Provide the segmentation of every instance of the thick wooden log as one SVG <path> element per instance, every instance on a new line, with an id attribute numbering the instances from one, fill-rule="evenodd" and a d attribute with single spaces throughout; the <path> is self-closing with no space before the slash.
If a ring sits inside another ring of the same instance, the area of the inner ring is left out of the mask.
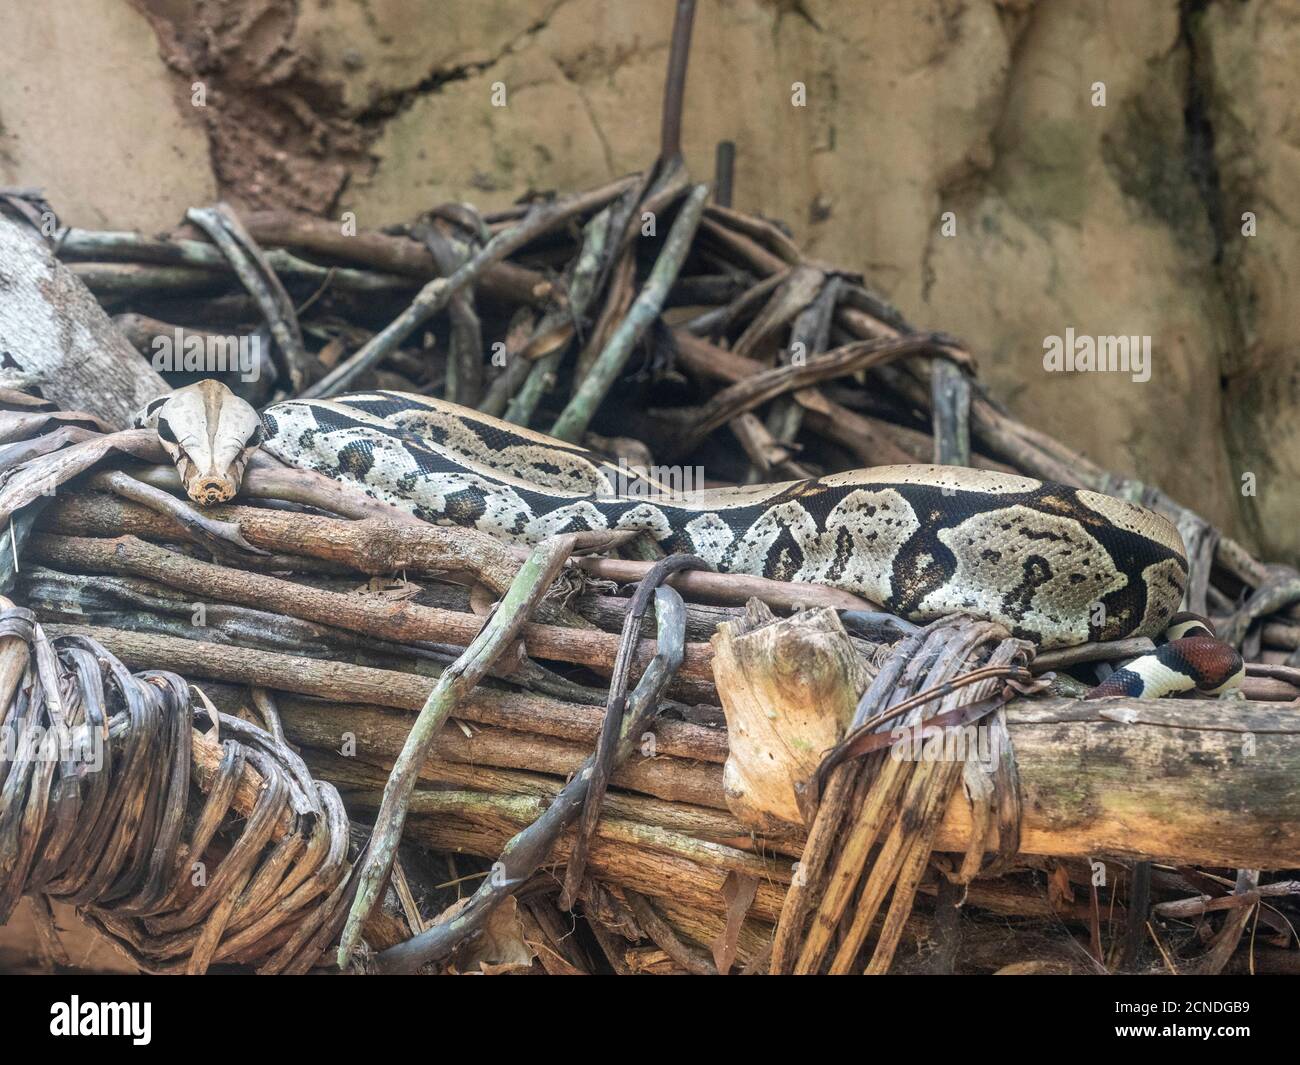
<path id="1" fill-rule="evenodd" d="M 1007 718 L 1021 786 L 1022 817 L 1020 853 L 1089 856 L 1110 855 L 1251 868 L 1284 868 L 1300 863 L 1300 719 L 1291 707 L 1243 700 L 1115 700 L 1019 699 L 1008 705 Z M 824 752 L 836 743 L 866 684 L 866 673 L 833 613 L 816 612 L 777 621 L 752 610 L 745 623 L 726 623 L 714 638 L 716 686 L 727 713 L 730 751 L 723 781 L 730 810 L 751 827 L 771 833 L 781 821 L 796 825 L 805 820 L 796 798 Z M 983 725 L 947 728 L 941 736 L 895 745 L 888 756 L 928 760 L 998 759 Z M 948 809 L 935 850 L 965 851 L 972 829 L 969 802 L 959 788 Z"/>
<path id="2" fill-rule="evenodd" d="M 1056 856 L 1147 858 L 1179 864 L 1281 869 L 1300 866 L 1300 717 L 1286 705 L 1225 700 L 1101 701 L 1037 698 L 1012 701 L 1006 712 L 1023 795 L 1020 853 Z M 426 678 L 385 670 L 300 659 L 292 656 L 84 626 L 47 625 L 50 635 L 78 631 L 96 638 L 131 667 L 173 669 L 185 676 L 240 682 L 343 701 L 418 708 L 432 683 Z M 560 735 L 589 717 L 580 731 L 593 736 L 599 711 L 536 695 L 483 691 L 468 700 L 463 716 L 511 730 L 511 718 L 533 732 Z M 710 743 L 708 730 L 679 722 L 663 722 L 658 739 L 658 752 L 699 757 Z M 944 815 L 936 850 L 964 852 L 970 829 L 969 807 L 960 790 Z M 714 779 L 712 802 L 693 785 L 691 803 L 721 807 L 721 758 L 717 760 L 697 768 Z M 652 795 L 650 780 L 635 782 Z M 397 743 L 396 733 L 376 747 Z M 559 762 L 545 771 L 564 772 Z"/>
<path id="3" fill-rule="evenodd" d="M 1300 866 L 1300 715 L 1288 704 L 1197 699 L 1083 701 L 1051 698 L 1013 701 L 1006 713 L 1020 776 L 1023 806 L 1021 853 L 1148 858 L 1183 865 L 1201 864 L 1245 868 L 1280 869 Z M 960 793 L 948 809 L 935 849 L 963 849 L 969 830 L 968 806 Z"/>
<path id="4" fill-rule="evenodd" d="M 60 263 L 33 229 L 0 214 L 0 328 L 0 349 L 6 353 L 8 367 L 39 376 L 42 394 L 65 409 L 88 411 L 119 427 L 125 427 L 131 415 L 151 399 L 169 390 L 167 383 L 142 359 L 88 290 L 69 268 Z"/>

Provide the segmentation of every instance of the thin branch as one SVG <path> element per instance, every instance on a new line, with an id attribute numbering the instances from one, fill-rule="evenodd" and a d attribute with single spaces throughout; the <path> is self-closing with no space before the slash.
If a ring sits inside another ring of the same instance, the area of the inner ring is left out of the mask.
<path id="1" fill-rule="evenodd" d="M 228 205 L 223 203 L 210 208 L 191 208 L 186 215 L 188 220 L 206 232 L 230 263 L 240 281 L 259 306 L 284 360 L 284 367 L 293 393 L 299 392 L 306 384 L 307 356 L 294 304 L 265 255 L 246 231 Z"/>
<path id="2" fill-rule="evenodd" d="M 718 975 L 717 969 L 707 958 L 682 942 L 671 927 L 654 909 L 648 900 L 631 889 L 624 889 L 624 893 L 635 917 L 648 937 L 674 961 L 688 972 L 697 975 Z"/>
<path id="3" fill-rule="evenodd" d="M 560 899 L 560 907 L 567 910 L 573 907 L 583 880 L 587 857 L 600 813 L 600 808 L 614 768 L 616 749 L 624 719 L 628 678 L 640 636 L 641 621 L 655 591 L 671 573 L 689 569 L 708 569 L 708 564 L 693 555 L 677 554 L 653 564 L 637 588 L 625 618 L 611 684 L 605 717 L 593 759 L 589 788 L 584 800 L 578 833 L 570 855 Z"/>
<path id="4" fill-rule="evenodd" d="M 549 539 L 538 545 L 519 572 L 495 612 L 461 657 L 445 670 L 420 711 L 385 786 L 383 799 L 359 874 L 360 881 L 338 948 L 338 966 L 345 969 L 359 940 L 363 925 L 377 901 L 395 858 L 411 796 L 430 747 L 445 721 L 508 647 L 514 644 L 534 608 L 548 590 L 576 545 L 576 537 L 572 534 Z"/>
<path id="5" fill-rule="evenodd" d="M 562 440 L 574 442 L 580 439 L 612 385 L 625 366 L 637 341 L 660 313 L 669 292 L 690 251 L 708 194 L 707 185 L 696 185 L 675 218 L 663 248 L 646 284 L 594 363 L 571 400 L 552 428 L 550 434 Z"/>
<path id="6" fill-rule="evenodd" d="M 377 967 L 383 973 L 411 973 L 426 963 L 445 956 L 464 938 L 482 927 L 495 907 L 530 878 L 546 860 L 559 837 L 579 814 L 590 783 L 588 772 L 594 765 L 594 755 L 578 770 L 540 818 L 507 842 L 495 871 L 457 914 L 406 942 L 387 949 L 378 956 Z M 682 599 L 672 588 L 664 587 L 655 590 L 658 645 L 656 656 L 641 678 L 628 703 L 629 712 L 616 754 L 616 761 L 625 761 L 657 712 L 659 697 L 682 661 L 684 647 L 685 611 Z"/>
<path id="7" fill-rule="evenodd" d="M 665 85 L 661 129 L 660 162 L 681 158 L 681 133 L 685 86 L 695 11 L 695 0 L 677 0 Z"/>
<path id="8" fill-rule="evenodd" d="M 339 364 L 331 373 L 302 393 L 303 398 L 328 397 L 342 392 L 360 375 L 397 349 L 403 341 L 426 321 L 447 306 L 453 296 L 467 286 L 477 281 L 484 272 L 540 236 L 604 202 L 607 192 L 602 189 L 595 192 L 567 197 L 533 209 L 523 220 L 497 234 L 482 249 L 447 278 L 438 278 L 425 285 L 405 311 L 351 356 Z"/>
<path id="9" fill-rule="evenodd" d="M 120 471 L 105 470 L 95 473 L 87 482 L 90 486 L 108 491 L 128 501 L 140 504 L 178 523 L 194 541 L 219 554 L 233 547 L 258 555 L 269 554 L 245 540 L 238 523 L 219 520 L 197 510 L 192 505 Z"/>

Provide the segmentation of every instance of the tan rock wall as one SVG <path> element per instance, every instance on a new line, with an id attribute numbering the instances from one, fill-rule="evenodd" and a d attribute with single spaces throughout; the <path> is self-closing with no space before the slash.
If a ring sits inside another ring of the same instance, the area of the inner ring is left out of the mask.
<path id="1" fill-rule="evenodd" d="M 27 4 L 8 0 L 0 12 L 0 186 L 45 187 L 65 221 L 85 227 L 127 229 L 173 223 L 192 203 L 213 199 L 217 189 L 204 132 L 175 107 L 172 79 L 159 60 L 157 41 L 148 21 L 128 3 L 66 0 Z"/>
<path id="2" fill-rule="evenodd" d="M 1300 212 L 1295 199 L 1300 180 L 1300 6 L 1293 2 L 1269 2 L 1246 5 L 1212 5 L 1197 30 L 1198 57 L 1215 135 L 1215 158 L 1222 195 L 1224 245 L 1218 272 L 1222 294 L 1231 315 L 1230 342 L 1220 366 L 1227 441 L 1240 469 L 1256 473 L 1260 492 L 1243 511 L 1244 522 L 1268 553 L 1300 554 L 1300 308 L 1294 295 L 1300 283 Z M 1247 212 L 1255 215 L 1256 235 L 1242 234 Z"/>
<path id="3" fill-rule="evenodd" d="M 718 139 L 737 142 L 736 205 L 786 220 L 812 253 L 864 272 L 916 322 L 960 334 L 978 354 L 984 379 L 1021 416 L 1118 471 L 1151 480 L 1276 557 L 1300 556 L 1300 340 L 1288 290 L 1300 279 L 1300 216 L 1288 198 L 1300 175 L 1300 20 L 1294 0 L 1002 0 L 700 0 L 688 88 L 685 151 L 695 174 L 708 176 Z M 255 4 L 202 0 L 54 0 L 10 15 L 23 48 L 0 57 L 0 181 L 43 185 L 69 218 L 84 225 L 164 227 L 217 192 L 249 205 L 283 204 L 330 214 L 355 209 L 363 226 L 388 224 L 448 198 L 498 207 L 533 189 L 580 187 L 645 165 L 654 154 L 672 5 L 666 0 L 267 0 Z M 1046 373 L 1043 341 L 1070 328 L 1079 334 L 1151 337 L 1150 380 L 1119 373 Z M 194 79 L 210 89 L 206 109 L 190 106 Z M 806 85 L 807 107 L 792 106 L 793 83 Z M 1245 211 L 1255 212 L 1256 235 L 1240 232 Z M 1105 106 L 1095 106 L 1095 83 L 1105 85 Z"/>

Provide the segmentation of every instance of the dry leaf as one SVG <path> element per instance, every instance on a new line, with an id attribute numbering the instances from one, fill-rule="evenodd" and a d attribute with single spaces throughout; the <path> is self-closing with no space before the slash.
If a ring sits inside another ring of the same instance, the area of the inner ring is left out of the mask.
<path id="1" fill-rule="evenodd" d="M 755 897 L 759 883 L 756 877 L 730 870 L 722 887 L 722 894 L 726 904 L 726 923 L 724 929 L 713 945 L 713 955 L 718 974 L 728 974 L 735 960 L 739 936 L 743 922 Z"/>
<path id="2" fill-rule="evenodd" d="M 456 972 L 467 974 L 497 975 L 525 971 L 531 968 L 536 954 L 525 938 L 525 930 L 519 914 L 516 899 L 509 895 L 489 916 L 481 932 L 466 943 L 457 951 L 454 963 Z M 450 907 L 438 916 L 436 923 L 440 923 L 452 917 L 469 902 L 469 896 Z"/>

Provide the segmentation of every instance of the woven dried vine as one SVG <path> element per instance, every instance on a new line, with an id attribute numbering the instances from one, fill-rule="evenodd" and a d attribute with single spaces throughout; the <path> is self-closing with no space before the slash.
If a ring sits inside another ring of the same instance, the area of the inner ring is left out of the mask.
<path id="1" fill-rule="evenodd" d="M 330 921 L 348 873 L 348 821 L 334 786 L 315 780 L 301 759 L 281 741 L 249 722 L 192 705 L 189 685 L 174 672 L 132 672 L 94 639 L 73 635 L 50 639 L 26 608 L 9 607 L 0 616 L 0 925 L 25 895 L 38 897 L 38 914 L 48 914 L 49 899 L 72 903 L 86 921 L 114 940 L 143 969 L 154 972 L 204 972 L 215 962 L 254 965 L 268 972 L 302 972 L 316 964 L 332 932 Z"/>

